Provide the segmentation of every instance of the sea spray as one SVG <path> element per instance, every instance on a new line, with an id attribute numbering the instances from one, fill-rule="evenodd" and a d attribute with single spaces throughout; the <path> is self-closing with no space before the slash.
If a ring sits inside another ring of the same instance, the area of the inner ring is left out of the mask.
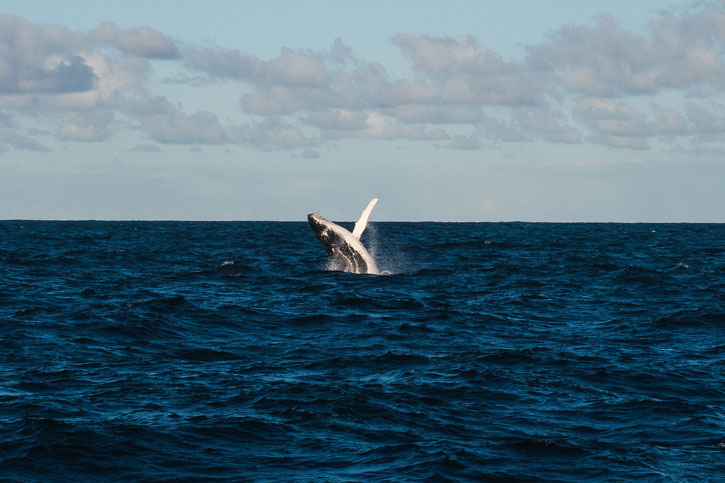
<path id="1" fill-rule="evenodd" d="M 374 223 L 369 223 L 365 232 L 362 236 L 361 240 L 376 263 L 382 275 L 391 275 L 411 272 L 415 270 L 406 258 L 403 250 L 393 241 L 382 239 Z"/>

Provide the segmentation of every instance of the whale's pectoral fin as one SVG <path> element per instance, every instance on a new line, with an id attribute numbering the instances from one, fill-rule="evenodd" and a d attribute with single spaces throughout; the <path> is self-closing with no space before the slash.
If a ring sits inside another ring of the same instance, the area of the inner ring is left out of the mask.
<path id="1" fill-rule="evenodd" d="M 370 214 L 376 204 L 379 200 L 379 198 L 373 198 L 369 203 L 362 213 L 359 219 L 355 224 L 352 235 L 359 240 L 367 225 Z"/>

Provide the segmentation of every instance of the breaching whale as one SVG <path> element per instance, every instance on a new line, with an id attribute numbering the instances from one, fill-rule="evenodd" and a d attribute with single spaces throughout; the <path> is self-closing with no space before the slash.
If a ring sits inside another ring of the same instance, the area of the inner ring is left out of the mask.
<path id="1" fill-rule="evenodd" d="M 317 213 L 308 214 L 308 221 L 312 229 L 320 240 L 326 251 L 331 257 L 335 266 L 347 272 L 363 274 L 378 274 L 379 272 L 375 262 L 361 242 L 360 238 L 366 227 L 371 212 L 380 198 L 373 198 L 363 211 L 352 232 L 326 219 Z"/>

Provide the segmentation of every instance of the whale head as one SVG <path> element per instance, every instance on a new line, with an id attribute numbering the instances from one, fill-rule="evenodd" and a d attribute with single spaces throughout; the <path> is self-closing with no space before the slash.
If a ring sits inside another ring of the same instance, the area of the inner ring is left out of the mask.
<path id="1" fill-rule="evenodd" d="M 322 244 L 328 254 L 332 254 L 332 246 L 334 242 L 335 235 L 330 225 L 330 222 L 318 213 L 312 213 L 307 215 L 308 221 L 309 224 Z"/>

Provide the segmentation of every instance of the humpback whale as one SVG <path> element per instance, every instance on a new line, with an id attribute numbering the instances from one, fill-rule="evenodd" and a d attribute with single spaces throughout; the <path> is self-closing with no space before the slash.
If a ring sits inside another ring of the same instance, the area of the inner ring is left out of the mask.
<path id="1" fill-rule="evenodd" d="M 308 221 L 312 229 L 320 240 L 336 266 L 347 272 L 358 273 L 378 274 L 379 272 L 375 262 L 361 242 L 360 238 L 366 227 L 371 211 L 380 198 L 374 198 L 369 203 L 354 226 L 352 233 L 344 228 L 324 218 L 318 213 L 308 214 Z"/>

